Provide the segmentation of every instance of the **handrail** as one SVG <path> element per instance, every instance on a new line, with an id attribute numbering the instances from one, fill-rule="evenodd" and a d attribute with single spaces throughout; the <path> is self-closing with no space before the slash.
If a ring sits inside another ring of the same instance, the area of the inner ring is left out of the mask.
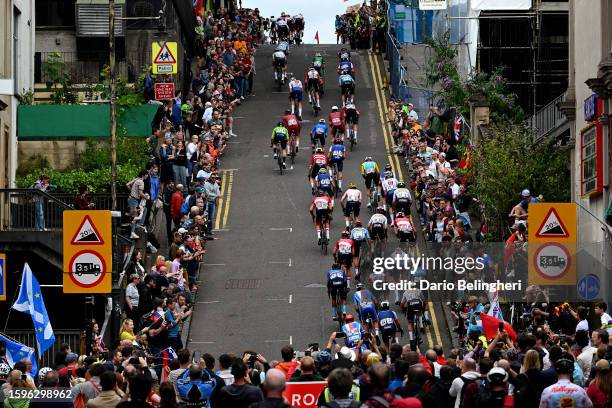
<path id="1" fill-rule="evenodd" d="M 568 121 L 565 115 L 558 107 L 558 103 L 563 102 L 565 98 L 565 94 L 562 94 L 544 106 L 526 120 L 527 124 L 533 131 L 533 136 L 534 142 L 538 142 L 548 134 L 562 125 L 568 122 Z"/>
<path id="2" fill-rule="evenodd" d="M 33 194 L 42 196 L 48 200 L 57 204 L 64 209 L 72 209 L 72 207 L 48 193 L 38 189 L 32 188 L 0 188 L 0 194 L 5 193 L 12 193 Z"/>

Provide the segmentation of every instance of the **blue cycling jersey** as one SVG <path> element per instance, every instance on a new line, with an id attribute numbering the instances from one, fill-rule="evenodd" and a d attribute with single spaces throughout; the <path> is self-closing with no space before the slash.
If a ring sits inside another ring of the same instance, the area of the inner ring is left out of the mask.
<path id="1" fill-rule="evenodd" d="M 365 331 L 363 327 L 360 323 L 356 322 L 346 323 L 342 328 L 342 330 L 345 334 L 345 342 L 347 346 L 351 348 L 356 346 L 359 341 L 365 333 Z"/>
<path id="2" fill-rule="evenodd" d="M 317 175 L 316 179 L 321 189 L 328 190 L 331 188 L 331 180 L 332 182 L 330 175 L 327 173 L 323 173 L 325 174 L 321 174 Z"/>
<path id="3" fill-rule="evenodd" d="M 346 148 L 343 144 L 333 144 L 330 148 L 329 152 L 331 153 L 332 160 L 340 160 L 344 159 Z"/>
<path id="4" fill-rule="evenodd" d="M 365 240 L 370 238 L 369 233 L 367 229 L 363 227 L 356 227 L 352 229 L 350 236 L 351 239 L 356 242 L 361 242 Z"/>
<path id="5" fill-rule="evenodd" d="M 339 76 L 339 84 L 342 85 L 353 84 L 354 82 L 354 80 L 352 76 L 347 74 L 344 74 Z"/>
<path id="6" fill-rule="evenodd" d="M 311 133 L 314 134 L 327 134 L 328 130 L 328 126 L 326 124 L 318 123 L 312 129 Z"/>
<path id="7" fill-rule="evenodd" d="M 378 317 L 379 325 L 382 331 L 387 332 L 393 332 L 397 331 L 397 327 L 395 321 L 397 320 L 397 316 L 395 312 L 391 310 L 383 310 L 378 313 Z"/>
<path id="8" fill-rule="evenodd" d="M 365 289 L 366 290 L 356 291 L 353 296 L 353 304 L 357 304 L 360 314 L 363 314 L 364 311 L 371 311 L 375 309 L 374 302 L 374 298 L 369 290 Z"/>
<path id="9" fill-rule="evenodd" d="M 327 273 L 327 287 L 339 288 L 346 287 L 347 281 L 346 277 L 346 273 L 342 270 L 334 269 L 330 269 Z"/>
<path id="10" fill-rule="evenodd" d="M 348 73 L 352 71 L 353 67 L 353 66 L 352 62 L 348 61 L 343 61 L 339 63 L 338 69 L 342 72 Z"/>

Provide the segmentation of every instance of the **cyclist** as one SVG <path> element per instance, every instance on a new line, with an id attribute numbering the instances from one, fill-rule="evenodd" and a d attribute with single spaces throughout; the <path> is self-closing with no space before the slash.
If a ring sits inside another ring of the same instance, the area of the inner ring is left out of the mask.
<path id="1" fill-rule="evenodd" d="M 309 210 L 314 221 L 318 240 L 318 245 L 321 245 L 322 238 L 321 229 L 324 228 L 326 240 L 329 241 L 330 236 L 329 235 L 331 216 L 333 209 L 333 203 L 330 198 L 324 191 L 318 191 L 316 196 L 310 206 Z"/>
<path id="2" fill-rule="evenodd" d="M 339 111 L 338 106 L 332 106 L 332 112 L 328 116 L 328 122 L 331 129 L 331 135 L 334 137 L 343 135 L 344 131 L 342 121 L 342 115 Z"/>
<path id="3" fill-rule="evenodd" d="M 279 43 L 276 48 L 284 52 L 286 56 L 288 56 L 290 52 L 289 47 L 289 43 L 286 41 L 279 41 Z"/>
<path id="4" fill-rule="evenodd" d="M 408 333 L 411 349 L 416 352 L 417 346 L 417 342 L 414 335 L 415 328 L 413 322 L 417 321 L 424 309 L 424 300 L 420 290 L 415 288 L 416 289 L 409 289 L 404 292 L 400 304 L 401 309 L 405 312 L 407 319 Z"/>
<path id="5" fill-rule="evenodd" d="M 324 119 L 321 118 L 317 124 L 315 124 L 311 130 L 311 145 L 314 152 L 316 147 L 324 147 L 327 135 L 329 129 Z M 317 141 L 319 141 L 320 146 L 317 146 Z"/>
<path id="6" fill-rule="evenodd" d="M 277 123 L 277 125 L 272 131 L 271 142 L 271 146 L 274 151 L 274 159 L 277 160 L 279 151 L 280 151 L 282 159 L 283 168 L 286 168 L 287 144 L 289 136 L 287 128 L 284 125 L 282 121 Z"/>
<path id="7" fill-rule="evenodd" d="M 323 191 L 331 197 L 333 197 L 333 193 L 334 184 L 328 172 L 327 168 L 324 167 L 319 169 L 318 173 L 315 179 L 316 187 L 318 190 Z M 333 204 L 333 198 L 332 199 Z"/>
<path id="8" fill-rule="evenodd" d="M 373 295 L 369 290 L 365 289 L 365 285 L 362 283 L 357 283 L 355 292 L 353 295 L 353 305 L 359 317 L 362 324 L 368 320 L 366 319 L 371 319 L 375 331 L 375 335 L 379 336 L 377 309 L 377 301 Z"/>
<path id="9" fill-rule="evenodd" d="M 297 103 L 298 109 L 297 115 L 300 122 L 302 119 L 302 109 L 303 87 L 301 81 L 292 76 L 289 85 L 289 96 L 291 103 L 291 110 L 292 114 L 296 114 L 295 110 L 295 106 Z"/>
<path id="10" fill-rule="evenodd" d="M 359 217 L 362 196 L 361 191 L 357 187 L 356 183 L 350 183 L 348 189 L 343 195 L 340 201 L 345 217 L 345 221 L 347 229 L 350 225 L 350 220 L 352 214 L 357 221 Z"/>
<path id="11" fill-rule="evenodd" d="M 295 138 L 296 142 L 295 146 L 296 154 L 299 148 L 300 137 L 301 127 L 301 123 L 296 116 L 292 114 L 290 110 L 285 110 L 285 114 L 283 117 L 283 124 L 287 129 L 291 138 Z"/>
<path id="12" fill-rule="evenodd" d="M 402 211 L 405 214 L 410 214 L 410 210 L 412 199 L 410 190 L 406 188 L 406 184 L 402 181 L 397 182 L 397 188 L 394 192 L 392 201 L 391 202 L 391 208 L 394 213 Z"/>
<path id="13" fill-rule="evenodd" d="M 348 284 L 345 272 L 338 263 L 334 263 L 329 271 L 328 269 L 326 276 L 327 278 L 327 285 L 328 297 L 330 297 L 332 302 L 332 318 L 334 321 L 338 319 L 338 313 L 343 317 L 346 313 L 346 299 L 349 285 Z"/>
<path id="14" fill-rule="evenodd" d="M 354 67 L 353 63 L 349 60 L 341 60 L 339 63 L 337 70 L 338 74 L 341 75 L 347 74 L 354 78 Z"/>
<path id="15" fill-rule="evenodd" d="M 270 43 L 272 44 L 276 44 L 277 40 L 276 20 L 274 16 L 271 16 L 270 19 L 270 31 L 269 29 Z"/>
<path id="16" fill-rule="evenodd" d="M 276 47 L 274 52 L 272 56 L 272 63 L 274 70 L 275 81 L 278 80 L 278 74 L 276 70 L 277 67 L 280 67 L 282 72 L 281 79 L 284 82 L 286 79 L 287 65 L 287 61 L 286 54 L 280 47 Z"/>
<path id="17" fill-rule="evenodd" d="M 368 229 L 372 240 L 379 238 L 381 242 L 385 242 L 387 238 L 387 221 L 386 212 L 383 207 L 378 207 L 375 214 L 373 214 L 369 221 L 368 225 Z"/>
<path id="18" fill-rule="evenodd" d="M 353 241 L 349 237 L 349 232 L 345 230 L 341 232 L 341 237 L 336 243 L 332 252 L 332 256 L 333 256 L 337 263 L 341 265 L 342 269 L 346 272 L 347 286 L 350 287 L 351 270 L 351 266 L 354 254 L 354 245 Z"/>
<path id="19" fill-rule="evenodd" d="M 349 50 L 345 47 L 342 47 L 338 54 L 339 59 L 342 60 L 350 61 L 351 59 L 351 54 Z"/>
<path id="20" fill-rule="evenodd" d="M 324 74 L 324 58 L 320 52 L 316 52 L 312 62 L 312 65 L 314 68 L 319 73 L 322 78 Z"/>
<path id="21" fill-rule="evenodd" d="M 343 107 L 342 112 L 342 116 L 343 124 L 344 128 L 348 130 L 352 124 L 353 132 L 353 139 L 355 144 L 357 144 L 357 136 L 358 122 L 360 113 L 356 107 L 354 103 L 350 102 Z"/>
<path id="22" fill-rule="evenodd" d="M 301 13 L 294 16 L 293 19 L 295 31 L 295 35 L 296 35 L 300 38 L 302 38 L 304 28 L 305 24 L 303 15 Z"/>
<path id="23" fill-rule="evenodd" d="M 280 19 L 279 17 L 276 21 L 276 30 L 278 35 L 279 41 L 285 41 L 288 39 L 289 35 L 289 29 L 285 14 L 283 13 L 282 12 Z"/>
<path id="24" fill-rule="evenodd" d="M 353 241 L 354 245 L 354 251 L 353 264 L 355 271 L 355 279 L 359 281 L 360 277 L 359 267 L 360 263 L 361 246 L 366 242 L 370 240 L 370 236 L 368 230 L 362 226 L 361 222 L 358 218 L 355 222 L 355 227 L 351 230 L 350 237 Z"/>
<path id="25" fill-rule="evenodd" d="M 340 75 L 338 80 L 341 91 L 343 107 L 349 100 L 352 104 L 354 100 L 355 82 L 354 78 L 348 74 Z M 349 98 L 346 97 L 349 96 Z"/>
<path id="26" fill-rule="evenodd" d="M 392 172 L 388 172 L 384 175 L 384 179 L 382 182 L 382 187 L 384 200 L 385 204 L 385 208 L 389 208 L 393 200 L 393 194 L 397 187 L 398 181 L 394 176 Z M 390 211 L 391 220 L 393 220 L 393 213 Z"/>
<path id="27" fill-rule="evenodd" d="M 311 186 L 313 196 L 315 193 L 315 178 L 317 177 L 318 173 L 321 168 L 325 168 L 327 165 L 327 158 L 323 152 L 322 148 L 318 147 L 312 155 L 308 172 L 309 176 L 309 179 Z"/>
<path id="28" fill-rule="evenodd" d="M 372 157 L 368 156 L 364 158 L 364 161 L 361 165 L 361 174 L 364 179 L 367 192 L 368 196 L 368 200 L 367 207 L 371 207 L 371 202 L 372 196 L 371 189 L 373 183 L 375 187 L 378 186 L 379 176 L 379 169 L 377 163 L 372 160 Z"/>
<path id="29" fill-rule="evenodd" d="M 342 191 L 343 165 L 344 159 L 348 157 L 346 148 L 339 137 L 336 137 L 333 142 L 329 149 L 328 154 L 328 162 L 331 166 L 336 165 L 337 170 L 338 190 Z"/>
<path id="30" fill-rule="evenodd" d="M 359 322 L 355 322 L 353 315 L 347 314 L 344 319 L 345 323 L 342 327 L 342 331 L 345 335 L 345 344 L 350 348 L 355 348 L 366 332 L 363 327 Z"/>
<path id="31" fill-rule="evenodd" d="M 380 303 L 380 310 L 378 313 L 378 320 L 382 337 L 382 341 L 386 348 L 389 349 L 391 342 L 398 343 L 399 345 L 399 334 L 402 333 L 402 329 L 396 313 L 390 309 L 389 301 L 385 300 Z"/>
<path id="32" fill-rule="evenodd" d="M 402 211 L 398 211 L 395 218 L 393 222 L 393 228 L 395 235 L 399 238 L 400 242 L 405 242 L 407 241 L 412 242 L 416 242 L 416 239 L 414 227 L 411 217 L 405 215 Z"/>
<path id="33" fill-rule="evenodd" d="M 320 109 L 320 99 L 319 90 L 321 79 L 319 72 L 312 65 L 307 72 L 305 78 L 305 82 L 307 87 L 309 102 L 311 105 L 314 103 L 316 107 Z M 314 101 L 311 95 L 311 91 L 314 95 L 315 99 Z"/>

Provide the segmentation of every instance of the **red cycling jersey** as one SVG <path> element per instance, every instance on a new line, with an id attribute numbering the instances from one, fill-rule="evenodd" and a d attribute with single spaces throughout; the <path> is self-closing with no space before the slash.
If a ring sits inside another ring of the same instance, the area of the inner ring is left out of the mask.
<path id="1" fill-rule="evenodd" d="M 290 134 L 294 133 L 297 135 L 299 135 L 301 128 L 300 123 L 295 115 L 291 114 L 290 114 L 283 116 L 282 120 L 284 125 L 288 130 Z"/>
<path id="2" fill-rule="evenodd" d="M 340 112 L 331 112 L 328 117 L 328 121 L 332 127 L 341 127 L 342 125 L 342 113 Z"/>
<path id="3" fill-rule="evenodd" d="M 344 255 L 348 255 L 353 253 L 353 249 L 354 245 L 353 240 L 346 238 L 341 238 L 336 242 L 335 249 L 336 250 L 338 254 Z"/>
<path id="4" fill-rule="evenodd" d="M 325 195 L 323 196 L 316 196 L 310 206 L 310 211 L 317 210 L 330 210 L 332 207 L 332 202 L 330 197 Z"/>
<path id="5" fill-rule="evenodd" d="M 311 160 L 310 164 L 313 165 L 317 165 L 321 167 L 326 165 L 327 163 L 327 158 L 325 154 L 323 153 L 316 153 L 311 156 Z"/>
<path id="6" fill-rule="evenodd" d="M 394 221 L 394 225 L 400 232 L 409 233 L 413 231 L 413 225 L 411 219 L 407 218 L 408 217 L 404 217 L 402 218 L 396 218 Z"/>

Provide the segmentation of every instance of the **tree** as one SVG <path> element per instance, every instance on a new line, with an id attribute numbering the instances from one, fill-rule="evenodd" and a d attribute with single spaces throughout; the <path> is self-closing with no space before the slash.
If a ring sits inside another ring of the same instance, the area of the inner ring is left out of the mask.
<path id="1" fill-rule="evenodd" d="M 77 102 L 77 95 L 72 92 L 70 76 L 68 69 L 59 52 L 54 52 L 48 56 L 47 60 L 43 65 L 43 71 L 47 79 L 46 86 L 48 90 L 52 91 L 50 97 L 54 104 L 71 104 Z"/>

